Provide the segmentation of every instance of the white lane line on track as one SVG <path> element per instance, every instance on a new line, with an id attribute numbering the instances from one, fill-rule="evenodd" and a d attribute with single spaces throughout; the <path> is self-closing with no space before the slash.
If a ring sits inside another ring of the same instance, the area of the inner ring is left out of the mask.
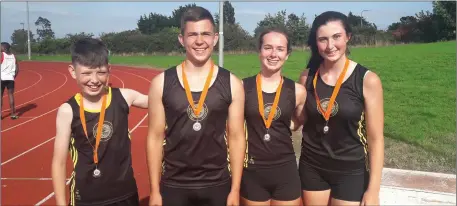
<path id="1" fill-rule="evenodd" d="M 54 196 L 55 193 L 53 192 L 51 193 L 36 204 L 34 205 L 38 206 L 44 203 Z M 144 118 L 140 120 L 135 127 L 130 130 L 130 133 L 134 133 L 132 132 L 135 131 L 142 122 L 146 119 L 147 115 L 147 114 L 143 117 Z M 122 83 L 122 88 L 125 88 L 124 83 L 121 79 L 114 75 L 112 75 L 119 79 Z M 66 185 L 69 185 L 70 181 L 70 179 L 68 179 L 68 182 L 67 180 Z M 56 137 L 51 138 L 53 139 Z M 141 77 L 140 75 L 139 77 Z"/>
<path id="2" fill-rule="evenodd" d="M 34 120 L 52 112 L 58 109 L 58 107 L 54 109 L 38 116 L 34 118 L 30 119 L 26 121 L 13 126 L 5 129 L 1 131 L 2 133 L 15 128 L 22 125 Z M 65 82 L 60 86 L 54 90 L 46 94 L 34 99 L 30 101 L 29 102 L 33 101 L 37 99 L 39 99 L 47 95 L 56 91 L 62 87 L 66 84 L 68 80 L 67 76 L 59 72 L 58 73 L 62 74 L 65 78 Z M 22 105 L 28 103 L 27 101 L 26 103 L 20 104 Z M 20 106 L 19 104 L 18 106 Z"/>
<path id="3" fill-rule="evenodd" d="M 147 73 L 150 75 L 151 74 L 155 76 L 163 72 L 162 70 L 154 69 L 147 70 L 146 68 L 146 70 L 142 69 L 128 68 L 124 68 L 121 70 L 128 70 L 132 72 L 140 72 L 140 73 L 145 71 L 149 71 Z M 133 75 L 135 74 L 133 73 L 127 72 L 129 73 Z"/>
<path id="4" fill-rule="evenodd" d="M 5 132 L 20 126 L 32 121 L 37 119 L 48 114 L 53 112 L 58 109 L 58 107 L 54 109 L 49 111 L 34 118 L 30 119 L 26 121 L 13 126 L 5 129 L 1 131 L 1 133 Z M 5 136 L 1 137 L 4 138 L 4 137 Z"/>
<path id="5" fill-rule="evenodd" d="M 18 155 L 17 155 L 14 157 L 1 163 L 1 166 L 3 166 L 8 163 L 20 157 L 37 148 L 49 142 L 54 139 L 56 138 L 54 137 L 53 137 L 49 139 L 44 142 L 43 142 L 28 150 Z"/>
<path id="6" fill-rule="evenodd" d="M 33 84 L 23 89 L 16 91 L 14 91 L 15 96 L 16 94 L 32 87 L 39 83 L 42 79 L 42 75 L 37 72 L 30 70 L 22 70 L 25 72 L 31 72 L 35 73 L 39 75 L 39 80 Z"/>
<path id="7" fill-rule="evenodd" d="M 27 102 L 15 106 L 17 109 L 20 106 L 25 105 L 25 104 L 36 100 L 44 97 L 50 94 L 51 94 L 59 89 L 65 85 L 68 80 L 68 78 L 65 74 L 58 72 L 50 70 L 47 71 L 51 71 L 62 75 L 65 77 L 65 82 L 57 88 L 52 91 L 38 97 Z M 6 109 L 1 112 L 4 112 L 8 111 L 11 109 Z"/>
<path id="8" fill-rule="evenodd" d="M 120 78 L 113 74 L 109 74 L 119 80 L 122 84 L 122 88 L 124 88 L 124 86 L 125 88 L 124 83 Z"/>
<path id="9" fill-rule="evenodd" d="M 61 106 L 59 104 L 59 107 L 55 108 L 54 109 L 47 112 L 36 117 L 30 119 L 26 121 L 11 127 L 5 129 L 0 132 L 5 132 L 9 130 L 13 129 L 17 127 L 32 121 L 46 115 L 55 111 Z M 114 75 L 112 75 L 116 78 L 121 81 L 122 85 L 123 88 L 124 86 L 124 82 L 118 77 Z"/>
<path id="10" fill-rule="evenodd" d="M 118 70 L 119 72 L 126 73 L 131 75 L 136 76 L 143 79 L 148 82 L 150 83 L 151 81 L 148 79 L 144 78 L 144 77 L 133 73 L 120 70 Z"/>

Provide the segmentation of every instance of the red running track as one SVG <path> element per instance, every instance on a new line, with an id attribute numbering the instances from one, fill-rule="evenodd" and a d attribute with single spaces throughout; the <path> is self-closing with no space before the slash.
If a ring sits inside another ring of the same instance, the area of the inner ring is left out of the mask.
<path id="1" fill-rule="evenodd" d="M 61 104 L 73 96 L 79 90 L 75 81 L 70 75 L 67 69 L 67 63 L 47 62 L 20 62 L 21 72 L 16 81 L 16 93 L 15 98 L 16 110 L 21 115 L 19 119 L 13 120 L 9 119 L 10 112 L 6 91 L 3 98 L 1 129 L 1 205 L 55 205 L 55 199 L 53 191 L 51 176 L 51 164 L 55 131 L 55 121 L 57 109 Z M 132 133 L 132 151 L 133 165 L 138 186 L 141 205 L 147 205 L 149 192 L 148 175 L 145 148 L 147 120 L 147 110 L 132 107 L 129 116 L 129 128 Z M 161 71 L 121 66 L 113 66 L 111 81 L 113 87 L 124 87 L 134 89 L 144 94 L 148 94 L 150 80 Z M 67 178 L 69 178 L 72 170 L 72 163 L 69 156 L 67 168 Z M 67 185 L 67 200 L 69 190 Z"/>

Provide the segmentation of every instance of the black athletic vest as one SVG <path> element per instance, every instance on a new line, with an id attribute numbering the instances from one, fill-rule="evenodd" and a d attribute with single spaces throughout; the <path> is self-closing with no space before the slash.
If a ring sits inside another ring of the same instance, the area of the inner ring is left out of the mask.
<path id="1" fill-rule="evenodd" d="M 70 153 L 74 166 L 74 170 L 70 184 L 70 205 L 97 205 L 108 204 L 119 201 L 128 197 L 137 191 L 137 187 L 132 167 L 130 134 L 128 128 L 128 121 L 129 107 L 118 88 L 110 88 L 107 101 L 107 105 L 101 139 L 98 151 L 99 162 L 98 167 L 101 172 L 101 177 L 97 178 L 92 177 L 95 166 L 93 159 L 93 148 L 91 144 L 95 147 L 95 135 L 98 125 L 99 115 L 99 111 L 85 111 L 87 130 L 90 141 L 90 144 L 84 133 L 81 122 L 79 112 L 79 103 L 82 97 L 78 94 L 69 99 L 66 103 L 70 104 L 73 111 L 73 119 L 71 125 L 71 132 Z"/>
<path id="2" fill-rule="evenodd" d="M 272 122 L 268 133 L 270 134 L 270 141 L 265 141 L 264 138 L 266 131 L 265 123 L 259 113 L 256 80 L 256 76 L 253 76 L 243 79 L 245 92 L 245 114 L 247 142 L 248 142 L 246 152 L 244 167 L 248 169 L 251 168 L 267 168 L 276 166 L 296 160 L 292 142 L 290 126 L 293 113 L 295 109 L 296 102 L 295 87 L 295 82 L 285 77 L 284 78 L 277 110 Z M 273 104 L 276 92 L 270 93 L 262 92 L 264 100 L 264 113 L 266 119 Z"/>
<path id="3" fill-rule="evenodd" d="M 230 82 L 230 72 L 223 68 L 219 68 L 216 79 L 210 86 L 198 120 L 201 124 L 201 130 L 197 131 L 192 130 L 196 119 L 186 97 L 185 89 L 180 83 L 177 74 L 177 70 L 175 66 L 165 71 L 163 95 L 163 104 L 165 109 L 166 123 L 167 127 L 165 137 L 162 183 L 169 187 L 198 189 L 223 184 L 230 180 L 230 174 L 228 164 L 228 152 L 226 138 L 226 123 L 228 115 L 228 109 L 232 100 Z M 196 105 L 200 98 L 201 92 L 191 92 Z"/>
<path id="4" fill-rule="evenodd" d="M 310 69 L 306 83 L 307 97 L 304 110 L 307 120 L 302 130 L 302 149 L 300 161 L 326 170 L 344 173 L 358 173 L 368 168 L 367 140 L 364 113 L 363 80 L 364 76 L 368 70 L 358 63 L 354 70 L 347 80 L 343 82 L 333 107 L 328 124 L 330 131 L 326 134 L 322 133 L 325 125 L 325 120 L 318 110 L 314 93 L 313 80 L 316 70 L 315 68 Z M 324 111 L 333 91 L 334 87 L 324 83 L 318 74 L 317 87 L 317 93 L 321 101 Z"/>

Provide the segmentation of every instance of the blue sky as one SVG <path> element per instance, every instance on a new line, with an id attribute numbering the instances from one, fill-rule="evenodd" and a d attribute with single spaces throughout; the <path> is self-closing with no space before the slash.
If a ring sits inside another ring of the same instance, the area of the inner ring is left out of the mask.
<path id="1" fill-rule="evenodd" d="M 137 28 L 137 22 L 140 16 L 152 12 L 158 13 L 170 16 L 172 11 L 182 5 L 193 2 L 29 2 L 30 18 L 30 26 L 33 33 L 36 34 L 36 28 L 33 24 L 39 16 L 45 17 L 51 21 L 52 27 L 57 37 L 62 37 L 69 33 L 86 32 L 95 34 L 97 36 L 103 32 L 117 32 Z M 358 16 L 362 10 L 370 10 L 363 13 L 363 15 L 368 21 L 376 24 L 379 29 L 386 29 L 391 23 L 399 21 L 400 17 L 409 15 L 413 16 L 422 10 L 432 12 L 432 5 L 431 1 L 425 2 L 314 2 L 242 2 L 236 1 L 231 3 L 235 9 L 235 17 L 237 22 L 246 30 L 252 34 L 258 22 L 263 19 L 266 14 L 271 13 L 276 13 L 281 10 L 286 10 L 287 14 L 294 13 L 300 16 L 304 14 L 307 19 L 307 23 L 311 24 L 314 16 L 328 10 L 333 10 L 342 12 L 347 14 L 351 11 Z M 25 23 L 26 28 L 26 2 L 1 2 L 1 41 L 6 41 L 11 42 L 10 36 L 14 30 L 23 28 L 20 23 Z M 206 8 L 214 14 L 218 12 L 219 8 L 219 2 L 194 2 L 198 5 Z"/>

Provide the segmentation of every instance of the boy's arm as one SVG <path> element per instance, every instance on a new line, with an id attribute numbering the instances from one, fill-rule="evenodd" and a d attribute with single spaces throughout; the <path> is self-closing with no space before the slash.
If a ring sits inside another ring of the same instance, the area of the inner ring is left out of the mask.
<path id="1" fill-rule="evenodd" d="M 132 89 L 124 88 L 119 89 L 126 100 L 129 106 L 133 106 L 145 109 L 148 108 L 148 96 L 137 91 Z"/>
<path id="2" fill-rule="evenodd" d="M 164 74 L 162 73 L 154 78 L 151 83 L 149 93 L 149 104 L 148 115 L 149 121 L 148 128 L 148 132 L 146 144 L 147 162 L 150 180 L 150 204 L 156 204 L 161 205 L 161 199 L 159 187 L 160 177 L 161 179 L 161 173 L 163 154 L 163 145 L 165 130 L 166 123 L 165 118 L 165 112 L 164 107 L 162 102 Z"/>
<path id="3" fill-rule="evenodd" d="M 246 143 L 244 128 L 244 113 L 245 95 L 243 85 L 241 81 L 235 76 L 231 73 L 231 84 L 232 102 L 229 107 L 229 111 L 227 125 L 228 140 L 230 160 L 230 165 L 232 176 L 232 183 L 231 192 L 234 199 L 228 201 L 232 204 L 240 204 L 235 201 L 239 201 L 239 194 L 241 178 L 242 174 L 244 157 L 245 153 Z"/>
<path id="4" fill-rule="evenodd" d="M 54 144 L 54 149 L 52 161 L 52 178 L 56 201 L 57 205 L 66 205 L 65 191 L 66 183 L 66 164 L 69 147 L 71 131 L 71 123 L 73 116 L 71 106 L 66 103 L 60 106 L 57 113 L 56 122 L 56 134 Z"/>

